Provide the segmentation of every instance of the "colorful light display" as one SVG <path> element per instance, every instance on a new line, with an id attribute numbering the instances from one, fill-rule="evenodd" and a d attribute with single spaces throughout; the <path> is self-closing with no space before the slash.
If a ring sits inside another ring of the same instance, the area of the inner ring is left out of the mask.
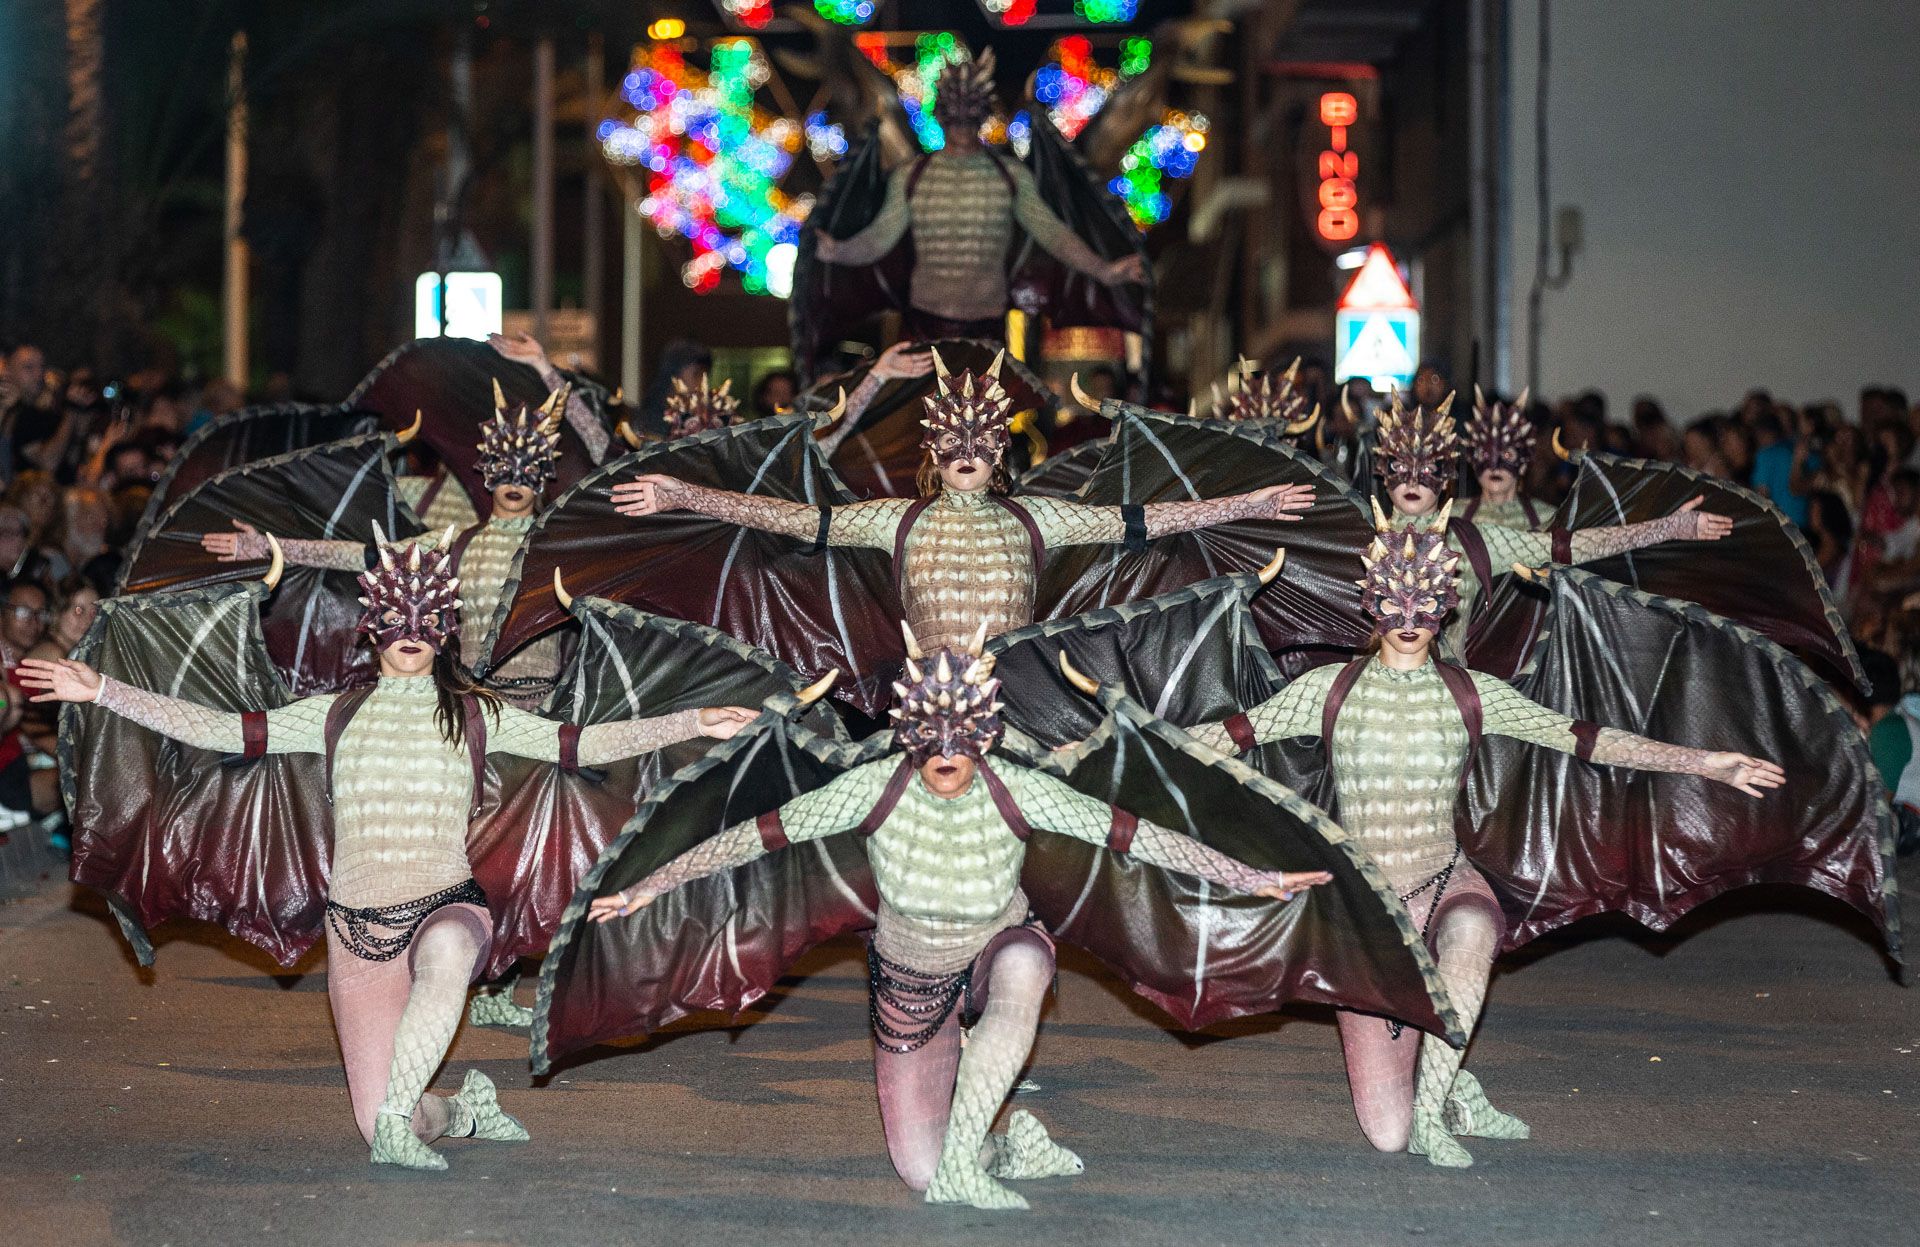
<path id="1" fill-rule="evenodd" d="M 851 26 L 864 25 L 873 19 L 877 7 L 874 0 L 814 0 L 814 8 L 819 15 L 841 25 Z"/>
<path id="2" fill-rule="evenodd" d="M 895 83 L 901 104 L 923 150 L 931 152 L 944 148 L 944 135 L 933 115 L 939 72 L 948 63 L 966 58 L 967 52 L 952 32 L 927 32 L 916 37 L 913 63 L 908 65 L 893 61 L 885 36 L 861 35 L 855 37 L 855 47 Z M 983 134 L 992 139 L 992 134 L 983 127 Z"/>
<path id="3" fill-rule="evenodd" d="M 773 16 L 773 6 L 771 0 L 721 0 L 721 7 L 731 16 L 749 28 L 758 30 L 764 28 Z"/>
<path id="4" fill-rule="evenodd" d="M 1063 136 L 1070 140 L 1076 137 L 1106 103 L 1120 76 L 1115 70 L 1099 65 L 1094 61 L 1090 42 L 1084 36 L 1072 36 L 1059 40 L 1052 49 L 1053 59 L 1036 72 L 1033 89 L 1035 99 L 1047 108 L 1051 120 Z"/>
<path id="5" fill-rule="evenodd" d="M 1035 14 L 1036 0 L 983 0 L 983 6 L 1004 26 L 1015 27 L 1024 26 Z"/>
<path id="6" fill-rule="evenodd" d="M 660 234 L 688 239 L 695 253 L 681 272 L 686 286 L 704 294 L 717 288 L 725 269 L 736 270 L 748 292 L 769 291 L 769 255 L 798 243 L 800 226 L 813 206 L 810 197 L 788 197 L 777 186 L 810 136 L 802 124 L 755 107 L 754 94 L 769 78 L 771 69 L 754 44 L 742 38 L 714 45 L 706 73 L 688 64 L 677 48 L 660 44 L 644 51 L 619 86 L 620 116 L 604 118 L 597 130 L 604 154 Z"/>
<path id="7" fill-rule="evenodd" d="M 1109 182 L 1109 189 L 1121 198 L 1134 222 L 1142 229 L 1164 221 L 1171 212 L 1171 201 L 1162 184 L 1166 178 L 1183 179 L 1190 177 L 1206 144 L 1209 122 L 1203 114 L 1172 111 L 1161 124 L 1149 128 L 1121 158 L 1121 172 Z"/>
<path id="8" fill-rule="evenodd" d="M 1084 20 L 1094 24 L 1119 24 L 1133 21 L 1138 12 L 1138 0 L 1075 0 L 1074 10 Z"/>

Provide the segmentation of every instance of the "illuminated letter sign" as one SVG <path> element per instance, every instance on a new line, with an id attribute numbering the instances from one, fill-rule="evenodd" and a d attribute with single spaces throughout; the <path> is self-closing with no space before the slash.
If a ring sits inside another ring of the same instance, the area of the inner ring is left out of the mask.
<path id="1" fill-rule="evenodd" d="M 1357 119 L 1357 100 L 1348 92 L 1327 92 L 1320 97 L 1320 121 L 1329 128 L 1328 149 L 1320 152 L 1318 164 L 1319 183 L 1318 198 L 1319 209 L 1315 222 L 1317 232 L 1326 242 L 1343 242 L 1353 239 L 1359 231 L 1358 201 L 1356 181 L 1359 169 L 1358 155 L 1349 148 L 1349 129 Z"/>

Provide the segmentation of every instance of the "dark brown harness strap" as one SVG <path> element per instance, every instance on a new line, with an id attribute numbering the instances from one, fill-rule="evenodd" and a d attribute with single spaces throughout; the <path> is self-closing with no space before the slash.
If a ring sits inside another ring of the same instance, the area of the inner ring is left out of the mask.
<path id="1" fill-rule="evenodd" d="M 265 712 L 251 711 L 242 713 L 243 756 L 247 759 L 255 759 L 265 755 L 268 739 L 267 717 Z"/>
<path id="2" fill-rule="evenodd" d="M 1475 494 L 1467 503 L 1461 515 L 1462 519 L 1471 520 L 1476 514 L 1483 499 L 1483 495 Z"/>
<path id="3" fill-rule="evenodd" d="M 1552 546 L 1550 555 L 1554 563 L 1567 564 L 1572 562 L 1571 544 L 1572 532 L 1565 528 L 1557 527 L 1550 530 Z"/>
<path id="4" fill-rule="evenodd" d="M 1460 786 L 1464 789 L 1483 731 L 1483 708 L 1481 699 L 1471 674 L 1464 668 L 1434 659 L 1435 670 L 1453 697 L 1468 733 L 1468 748 L 1460 773 Z"/>
<path id="5" fill-rule="evenodd" d="M 1571 729 L 1576 741 L 1576 756 L 1585 761 L 1592 761 L 1592 757 L 1601 725 L 1592 721 L 1576 720 L 1572 724 Z"/>
<path id="6" fill-rule="evenodd" d="M 418 504 L 418 513 L 422 515 L 429 509 L 451 474 L 444 468 L 431 478 L 422 495 Z"/>
<path id="7" fill-rule="evenodd" d="M 928 496 L 915 500 L 902 517 L 896 531 L 893 555 L 893 566 L 896 590 L 904 605 L 906 568 L 905 559 L 906 545 L 912 528 L 920 516 L 935 500 L 937 496 Z"/>
<path id="8" fill-rule="evenodd" d="M 1136 815 L 1114 807 L 1107 839 L 1107 848 L 1115 852 L 1124 853 L 1129 852 L 1137 830 L 1138 819 Z"/>
<path id="9" fill-rule="evenodd" d="M 863 837 L 872 835 L 892 812 L 903 795 L 914 771 L 910 758 L 903 756 L 884 789 L 878 803 L 854 829 L 854 834 Z"/>
<path id="10" fill-rule="evenodd" d="M 977 763 L 980 777 L 986 784 L 990 796 L 998 812 L 1016 838 L 1026 842 L 1031 837 L 1032 828 L 1023 815 L 1010 792 L 987 764 L 984 758 Z"/>
<path id="11" fill-rule="evenodd" d="M 1257 747 L 1258 741 L 1249 717 L 1245 712 L 1236 712 L 1223 721 L 1223 726 L 1233 741 L 1237 752 L 1242 754 L 1250 752 Z"/>
<path id="12" fill-rule="evenodd" d="M 374 690 L 372 685 L 340 693 L 329 706 L 323 728 L 324 760 L 328 799 L 332 801 L 333 763 L 339 740 L 354 716 Z"/>
<path id="13" fill-rule="evenodd" d="M 994 495 L 993 500 L 1014 516 L 1024 527 L 1029 537 L 1034 567 L 1036 575 L 1044 562 L 1045 543 L 1038 525 L 1028 510 L 1024 506 L 1010 498 Z"/>
<path id="14" fill-rule="evenodd" d="M 1520 500 L 1523 511 L 1530 528 L 1539 529 L 1539 520 L 1534 501 L 1530 496 L 1522 495 Z M 1471 519 L 1471 510 L 1466 517 Z"/>
<path id="15" fill-rule="evenodd" d="M 564 772 L 575 773 L 579 770 L 578 751 L 581 729 L 578 724 L 564 723 L 559 726 L 558 735 L 558 755 L 559 765 Z"/>
<path id="16" fill-rule="evenodd" d="M 778 809 L 758 815 L 755 822 L 763 847 L 769 853 L 789 847 L 790 841 L 786 834 Z"/>
<path id="17" fill-rule="evenodd" d="M 483 796 L 487 771 L 487 740 L 486 717 L 479 698 L 471 693 L 461 696 L 462 708 L 465 719 L 465 741 L 472 767 L 472 791 L 469 817 L 470 821 L 478 814 Z"/>
<path id="18" fill-rule="evenodd" d="M 1333 754 L 1334 729 L 1341 708 L 1371 658 L 1366 655 L 1349 662 L 1333 680 L 1323 705 L 1321 737 L 1325 754 L 1331 766 Z"/>
<path id="19" fill-rule="evenodd" d="M 449 548 L 450 559 L 453 573 L 457 575 L 465 550 L 478 533 L 486 526 L 483 522 L 469 527 L 458 534 Z"/>

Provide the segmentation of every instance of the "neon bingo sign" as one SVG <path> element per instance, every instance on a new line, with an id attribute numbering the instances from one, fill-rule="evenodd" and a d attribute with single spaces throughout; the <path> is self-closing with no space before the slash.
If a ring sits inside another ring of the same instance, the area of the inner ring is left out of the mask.
<path id="1" fill-rule="evenodd" d="M 1349 146 L 1349 130 L 1357 120 L 1358 108 L 1355 96 L 1346 92 L 1326 92 L 1319 97 L 1319 117 L 1329 130 L 1328 146 L 1318 156 L 1318 211 L 1315 221 L 1316 231 L 1325 242 L 1336 243 L 1352 240 L 1359 231 L 1357 180 L 1359 169 L 1358 155 Z"/>

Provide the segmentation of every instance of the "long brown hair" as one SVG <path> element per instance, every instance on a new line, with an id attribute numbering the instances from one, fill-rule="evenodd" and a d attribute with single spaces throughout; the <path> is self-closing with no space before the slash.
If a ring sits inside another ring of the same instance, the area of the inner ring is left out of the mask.
<path id="1" fill-rule="evenodd" d="M 468 696 L 477 698 L 481 707 L 497 721 L 502 700 L 499 692 L 476 679 L 460 661 L 458 633 L 448 639 L 435 656 L 432 672 L 437 698 L 435 721 L 445 741 L 456 750 L 465 743 L 466 717 L 463 699 Z"/>
<path id="2" fill-rule="evenodd" d="M 930 451 L 925 451 L 916 478 L 916 486 L 920 497 L 934 496 L 942 489 L 943 483 L 939 470 Z M 1003 496 L 1010 494 L 1013 485 L 1004 450 L 991 471 L 987 492 L 994 495 Z"/>

